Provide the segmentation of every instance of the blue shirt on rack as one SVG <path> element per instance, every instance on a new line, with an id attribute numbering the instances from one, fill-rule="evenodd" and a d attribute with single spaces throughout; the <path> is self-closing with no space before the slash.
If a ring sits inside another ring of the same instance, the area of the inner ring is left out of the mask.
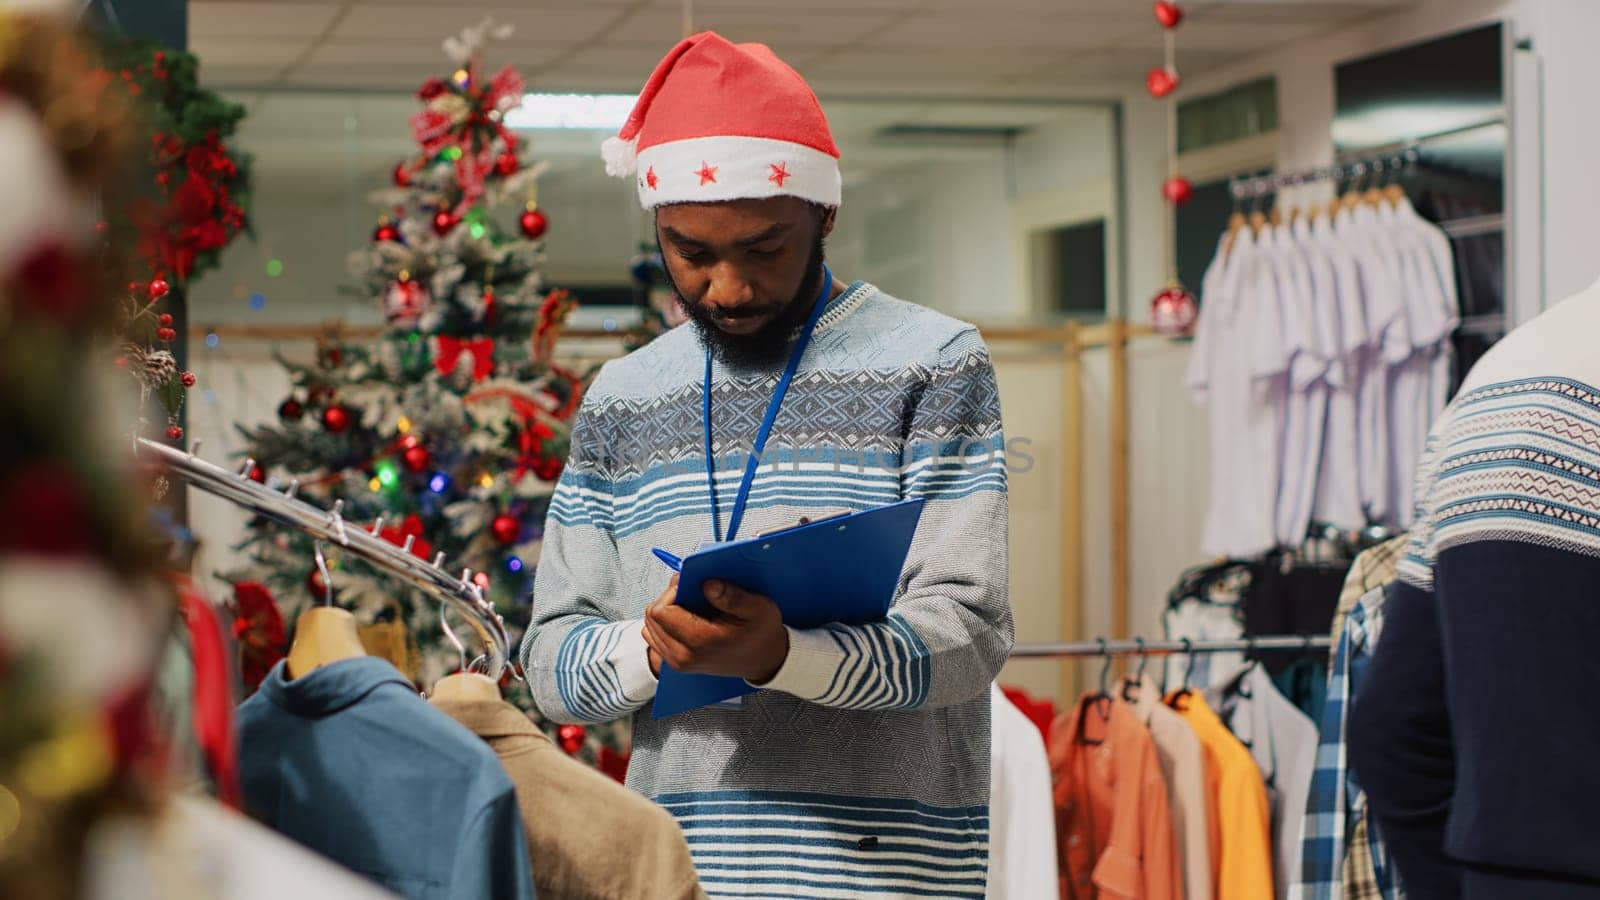
<path id="1" fill-rule="evenodd" d="M 411 684 L 387 660 L 367 657 L 334 662 L 290 681 L 284 660 L 277 663 L 256 692 L 239 707 L 240 775 L 246 811 L 264 824 L 411 900 L 510 900 L 534 896 L 527 847 L 512 783 L 490 746 L 418 696 Z"/>

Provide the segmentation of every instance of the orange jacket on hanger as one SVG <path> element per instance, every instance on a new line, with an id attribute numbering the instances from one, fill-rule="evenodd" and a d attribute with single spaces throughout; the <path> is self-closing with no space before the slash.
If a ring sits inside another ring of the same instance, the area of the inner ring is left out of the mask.
<path id="1" fill-rule="evenodd" d="M 1227 728 L 1198 692 L 1169 695 L 1168 702 L 1194 729 L 1201 742 L 1205 758 L 1209 808 L 1208 824 L 1211 831 L 1212 867 L 1215 879 L 1214 897 L 1230 900 L 1274 900 L 1270 811 L 1265 786 L 1259 770 L 1249 750 Z"/>
<path id="2" fill-rule="evenodd" d="M 1055 719 L 1048 743 L 1053 782 L 1061 897 L 1065 900 L 1129 899 L 1134 900 L 1182 900 L 1181 873 L 1176 852 L 1166 787 L 1152 739 L 1131 708 L 1121 701 L 1086 697 L 1069 712 Z"/>

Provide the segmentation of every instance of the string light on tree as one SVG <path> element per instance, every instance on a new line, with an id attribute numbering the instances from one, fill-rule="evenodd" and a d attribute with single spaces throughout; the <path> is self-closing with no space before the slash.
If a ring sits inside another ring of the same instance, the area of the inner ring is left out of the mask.
<path id="1" fill-rule="evenodd" d="M 392 459 L 386 458 L 377 461 L 374 465 L 375 479 L 382 489 L 391 489 L 399 484 L 400 478 L 398 467 Z"/>

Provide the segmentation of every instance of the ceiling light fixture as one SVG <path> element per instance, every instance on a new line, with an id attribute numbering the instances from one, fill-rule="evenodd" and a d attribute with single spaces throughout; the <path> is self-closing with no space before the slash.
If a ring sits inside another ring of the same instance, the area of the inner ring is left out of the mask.
<path id="1" fill-rule="evenodd" d="M 625 122 L 637 100 L 636 94 L 528 93 L 523 97 L 521 106 L 507 113 L 504 121 L 510 128 L 527 130 L 542 129 L 616 130 Z"/>

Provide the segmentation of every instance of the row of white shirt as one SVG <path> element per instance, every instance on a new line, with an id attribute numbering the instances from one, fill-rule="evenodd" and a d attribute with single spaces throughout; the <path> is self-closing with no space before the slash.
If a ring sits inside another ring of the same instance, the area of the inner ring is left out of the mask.
<path id="1" fill-rule="evenodd" d="M 1412 516 L 1413 472 L 1431 422 L 1446 404 L 1451 376 L 1450 337 L 1460 319 L 1450 240 L 1403 200 L 1396 205 L 1360 206 L 1325 217 L 1239 231 L 1223 238 L 1202 282 L 1202 305 L 1186 382 L 1196 400 L 1209 406 L 1210 495 L 1202 550 L 1208 555 L 1250 557 L 1280 545 L 1299 546 L 1311 521 L 1352 529 L 1374 523 L 1408 526 Z"/>

